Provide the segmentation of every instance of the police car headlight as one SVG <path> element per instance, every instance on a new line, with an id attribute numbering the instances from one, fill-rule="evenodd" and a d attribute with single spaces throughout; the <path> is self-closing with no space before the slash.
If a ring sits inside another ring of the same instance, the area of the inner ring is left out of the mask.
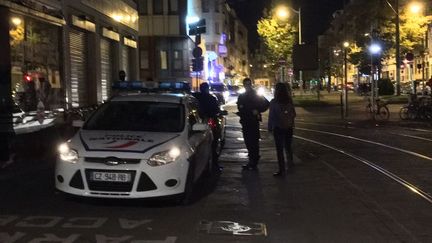
<path id="1" fill-rule="evenodd" d="M 151 156 L 147 163 L 151 166 L 159 166 L 168 164 L 174 162 L 180 155 L 180 149 L 179 149 L 176 147 L 166 151 L 156 153 Z"/>
<path id="2" fill-rule="evenodd" d="M 70 149 L 69 145 L 66 143 L 62 143 L 64 144 L 59 145 L 58 149 L 59 155 L 61 160 L 72 163 L 76 163 L 78 160 L 78 152 L 72 149 Z"/>

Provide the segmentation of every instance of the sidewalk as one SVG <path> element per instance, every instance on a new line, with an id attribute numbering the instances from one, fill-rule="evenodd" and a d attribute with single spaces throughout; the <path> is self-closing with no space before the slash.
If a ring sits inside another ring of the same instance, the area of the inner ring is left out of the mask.
<path id="1" fill-rule="evenodd" d="M 296 104 L 297 117 L 296 120 L 306 122 L 315 122 L 320 119 L 320 123 L 326 123 L 342 125 L 348 125 L 346 124 L 361 126 L 372 127 L 377 125 L 396 126 L 407 127 L 424 128 L 428 129 L 432 128 L 432 121 L 410 120 L 401 120 L 399 114 L 400 108 L 405 104 L 386 104 L 390 112 L 390 117 L 388 121 L 374 121 L 371 116 L 366 110 L 367 102 L 365 97 L 350 93 L 348 101 L 348 116 L 344 119 L 342 115 L 342 110 L 337 92 L 332 94 L 327 95 L 323 100 L 328 102 L 328 105 L 314 106 L 307 105 L 302 107 Z M 302 95 L 307 99 L 314 99 L 314 96 L 310 95 Z"/>

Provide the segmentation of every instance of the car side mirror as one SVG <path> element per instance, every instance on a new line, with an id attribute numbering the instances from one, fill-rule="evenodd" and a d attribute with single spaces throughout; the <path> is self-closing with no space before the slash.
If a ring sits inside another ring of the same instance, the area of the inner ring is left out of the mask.
<path id="1" fill-rule="evenodd" d="M 227 110 L 223 110 L 219 113 L 224 116 L 228 115 L 228 111 Z"/>
<path id="2" fill-rule="evenodd" d="M 72 126 L 78 128 L 79 128 L 83 127 L 84 123 L 84 121 L 80 120 L 73 120 L 72 122 Z"/>
<path id="3" fill-rule="evenodd" d="M 209 129 L 209 128 L 208 124 L 204 123 L 197 123 L 192 126 L 192 131 L 195 132 L 203 132 Z"/>

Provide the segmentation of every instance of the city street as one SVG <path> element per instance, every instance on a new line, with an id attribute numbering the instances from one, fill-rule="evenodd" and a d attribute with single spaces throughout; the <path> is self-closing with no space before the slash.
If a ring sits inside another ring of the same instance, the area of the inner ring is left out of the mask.
<path id="1" fill-rule="evenodd" d="M 381 1 L 361 0 L 301 0 L 291 1 L 245 0 L 153 0 L 0 0 L 0 205 L 0 243 L 307 243 L 432 242 L 432 0 Z M 293 127 L 292 154 L 287 171 L 282 171 L 280 145 Z M 258 96 L 272 100 L 270 117 L 266 102 Z M 246 129 L 244 137 L 239 115 Z M 261 118 L 260 135 L 256 125 Z"/>
<path id="2" fill-rule="evenodd" d="M 432 154 L 431 150 L 432 130 L 428 127 L 399 126 L 396 122 L 378 125 L 367 121 L 341 121 L 334 111 L 338 107 L 320 108 L 318 113 L 312 108 L 296 108 L 297 114 L 294 144 L 295 169 L 283 178 L 276 178 L 271 174 L 278 169 L 272 136 L 266 131 L 267 112 L 264 114 L 261 135 L 261 159 L 258 171 L 242 171 L 241 165 L 247 161 L 247 153 L 242 139 L 241 128 L 236 115 L 235 99 L 225 106 L 228 111 L 227 141 L 220 160 L 224 167 L 223 172 L 201 180 L 197 185 L 193 203 L 187 206 L 179 205 L 167 199 L 147 200 L 104 200 L 71 198 L 54 190 L 54 158 L 47 156 L 37 161 L 21 161 L 0 173 L 0 242 L 116 242 L 155 243 L 270 242 L 274 243 L 293 242 L 432 242 L 431 226 L 432 208 Z"/>

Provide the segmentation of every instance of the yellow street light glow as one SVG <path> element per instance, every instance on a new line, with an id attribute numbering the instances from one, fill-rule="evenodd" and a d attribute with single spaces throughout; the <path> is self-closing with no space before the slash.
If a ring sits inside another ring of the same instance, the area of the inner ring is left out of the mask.
<path id="1" fill-rule="evenodd" d="M 285 19 L 289 17 L 289 12 L 287 8 L 288 7 L 283 6 L 279 6 L 278 8 L 277 6 L 276 12 L 276 16 L 280 19 Z"/>
<path id="2" fill-rule="evenodd" d="M 12 17 L 11 19 L 12 23 L 16 26 L 20 25 L 22 22 L 22 20 L 20 18 L 16 17 Z"/>
<path id="3" fill-rule="evenodd" d="M 350 43 L 349 45 L 349 42 L 345 41 L 343 44 L 343 45 L 345 48 L 349 47 Z"/>
<path id="4" fill-rule="evenodd" d="M 423 7 L 421 3 L 417 2 L 414 2 L 410 4 L 409 7 L 410 12 L 414 14 L 419 14 L 422 10 Z"/>

